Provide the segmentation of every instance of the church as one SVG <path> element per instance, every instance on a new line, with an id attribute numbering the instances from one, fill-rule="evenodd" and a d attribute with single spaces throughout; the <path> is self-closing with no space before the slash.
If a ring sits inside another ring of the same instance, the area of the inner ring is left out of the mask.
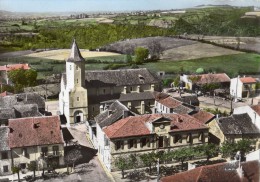
<path id="1" fill-rule="evenodd" d="M 86 62 L 82 56 L 75 40 L 73 40 L 70 54 L 66 61 L 66 73 L 63 73 L 61 79 L 61 90 L 59 96 L 59 108 L 60 114 L 65 115 L 67 121 L 67 125 L 84 121 L 91 119 L 108 107 L 113 101 L 118 100 L 128 108 L 133 111 L 140 114 L 151 113 L 154 105 L 156 91 L 160 91 L 160 80 L 146 68 L 134 69 L 106 70 L 85 71 L 85 66 Z"/>

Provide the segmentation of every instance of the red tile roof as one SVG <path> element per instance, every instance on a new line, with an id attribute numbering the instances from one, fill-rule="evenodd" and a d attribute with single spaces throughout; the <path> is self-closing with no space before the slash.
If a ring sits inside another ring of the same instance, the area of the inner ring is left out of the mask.
<path id="1" fill-rule="evenodd" d="M 12 65 L 8 65 L 0 66 L 0 71 L 7 71 L 19 69 L 23 69 L 27 70 L 30 69 L 29 65 L 27 64 L 10 64 Z"/>
<path id="2" fill-rule="evenodd" d="M 156 100 L 156 101 L 169 108 L 175 108 L 179 106 L 180 105 L 182 105 L 182 102 L 178 101 L 178 100 L 171 97 L 167 97 L 165 98 L 164 98 Z"/>
<path id="3" fill-rule="evenodd" d="M 148 135 L 152 133 L 152 131 L 150 131 L 145 123 L 149 122 L 152 123 L 157 121 L 161 119 L 166 119 L 164 120 L 170 121 L 173 129 L 168 132 L 183 131 L 191 130 L 204 129 L 208 129 L 208 127 L 207 127 L 199 121 L 193 117 L 186 114 L 145 114 L 147 115 L 137 116 L 132 116 L 122 119 L 107 127 L 103 129 L 103 130 L 109 138 L 118 138 L 136 136 Z"/>
<path id="4" fill-rule="evenodd" d="M 63 139 L 60 128 L 60 121 L 59 116 L 47 116 L 45 117 L 35 117 L 27 118 L 13 119 L 9 119 L 9 126 L 10 130 L 9 137 L 9 147 L 12 148 L 17 148 L 29 146 L 37 146 L 42 145 L 57 144 L 61 144 L 63 143 Z"/>
<path id="5" fill-rule="evenodd" d="M 13 95 L 13 93 L 5 91 L 5 92 L 0 93 L 0 96 L 3 97 L 9 95 Z"/>
<path id="6" fill-rule="evenodd" d="M 254 105 L 250 107 L 253 109 L 259 116 L 260 114 L 260 105 Z"/>
<path id="7" fill-rule="evenodd" d="M 251 77 L 243 77 L 239 79 L 241 80 L 240 81 L 243 83 L 256 83 L 256 79 Z"/>
<path id="8" fill-rule="evenodd" d="M 208 74 L 196 75 L 192 75 L 188 77 L 198 77 L 198 80 L 194 81 L 194 83 L 202 84 L 211 83 L 215 83 L 230 82 L 230 78 L 224 73 L 220 73 L 216 74 Z"/>
<path id="9" fill-rule="evenodd" d="M 145 121 L 150 117 L 143 115 L 145 116 L 141 116 L 135 117 L 131 116 L 120 120 L 109 126 L 104 128 L 103 130 L 106 134 L 108 138 L 119 138 L 132 136 L 136 136 L 149 135 L 150 133 L 149 129 L 145 126 Z"/>
<path id="10" fill-rule="evenodd" d="M 238 162 L 231 163 L 225 162 L 227 163 L 222 163 L 206 166 L 199 167 L 191 170 L 179 173 L 174 175 L 161 178 L 160 182 L 210 182 L 208 181 L 214 182 L 218 182 L 222 181 L 229 182 L 246 182 L 253 181 L 257 182 L 260 180 L 259 176 L 259 172 L 260 166 L 259 161 L 250 161 L 242 163 L 241 164 L 244 173 L 244 175 L 241 179 L 236 169 L 238 168 Z"/>
<path id="11" fill-rule="evenodd" d="M 192 116 L 202 123 L 205 124 L 214 118 L 215 116 L 214 114 L 204 111 L 200 110 L 200 111 L 194 114 L 192 114 Z"/>

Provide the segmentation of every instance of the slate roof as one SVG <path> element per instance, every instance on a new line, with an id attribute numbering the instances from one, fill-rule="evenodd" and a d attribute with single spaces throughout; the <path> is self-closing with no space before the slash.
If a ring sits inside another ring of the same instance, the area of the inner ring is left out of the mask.
<path id="1" fill-rule="evenodd" d="M 39 113 L 37 104 L 27 104 L 25 105 L 16 105 L 14 106 L 16 118 L 32 117 L 41 116 L 43 115 L 40 113 Z"/>
<path id="2" fill-rule="evenodd" d="M 250 107 L 253 109 L 259 116 L 260 114 L 260 105 L 254 105 Z"/>
<path id="3" fill-rule="evenodd" d="M 250 116 L 246 113 L 242 114 L 235 114 L 231 116 L 222 118 L 219 119 L 218 124 L 220 128 L 225 135 L 236 134 L 260 134 L 260 132 L 256 126 L 252 123 Z"/>
<path id="4" fill-rule="evenodd" d="M 123 94 L 125 93 L 117 94 L 112 94 L 101 95 L 90 97 L 88 99 L 88 103 L 91 104 L 97 104 L 107 102 L 113 103 L 116 99 L 117 100 L 121 102 L 134 101 L 149 100 L 153 100 L 155 99 L 154 94 L 153 92 L 147 91 L 148 92 L 133 93 L 129 93 Z"/>
<path id="5" fill-rule="evenodd" d="M 37 104 L 39 109 L 45 109 L 45 102 L 43 98 L 39 95 L 35 93 L 22 93 L 20 94 L 13 95 L 2 97 L 0 97 L 0 108 L 12 108 L 16 105 L 34 104 Z"/>
<path id="6" fill-rule="evenodd" d="M 192 115 L 192 116 L 200 121 L 204 124 L 208 123 L 210 121 L 215 118 L 215 115 L 211 113 L 201 110 L 199 110 L 199 111 L 193 114 Z"/>
<path id="7" fill-rule="evenodd" d="M 172 127 L 170 132 L 174 132 L 185 131 L 203 129 L 208 129 L 208 127 L 202 124 L 196 119 L 186 114 L 144 114 L 146 115 L 135 116 L 131 116 L 120 120 L 107 127 L 103 128 L 103 130 L 109 138 L 113 139 L 118 138 L 135 136 L 139 136 L 153 134 L 148 128 L 146 124 L 147 122 L 152 123 L 161 120 L 169 121 L 170 122 Z"/>
<path id="8" fill-rule="evenodd" d="M 71 51 L 70 55 L 67 60 L 69 62 L 76 62 L 85 61 L 81 54 L 76 42 L 75 39 L 74 40 L 71 47 Z"/>
<path id="9" fill-rule="evenodd" d="M 243 77 L 239 79 L 241 80 L 240 81 L 243 83 L 256 83 L 256 79 L 251 77 Z"/>
<path id="10" fill-rule="evenodd" d="M 241 179 L 236 169 L 240 166 L 239 165 L 238 162 L 228 162 L 211 165 L 199 167 L 191 170 L 175 174 L 176 175 L 168 176 L 164 177 L 159 180 L 162 182 L 210 182 L 241 182 L 260 181 L 259 174 L 260 166 L 259 161 L 248 161 L 241 164 L 244 175 Z"/>
<path id="11" fill-rule="evenodd" d="M 103 70 L 87 71 L 85 74 L 85 83 L 87 88 L 105 87 L 120 86 L 137 85 L 152 84 L 159 83 L 159 81 L 157 77 L 151 73 L 148 69 L 144 68 L 140 68 L 142 69 L 130 69 L 110 70 Z"/>
<path id="12" fill-rule="evenodd" d="M 8 138 L 9 128 L 7 127 L 0 127 L 0 151 L 5 151 L 10 150 L 9 146 L 8 145 Z"/>
<path id="13" fill-rule="evenodd" d="M 111 104 L 106 110 L 102 112 L 93 119 L 100 125 L 101 129 L 102 128 L 106 126 L 108 126 L 112 124 L 122 118 L 123 118 L 124 114 L 124 112 L 128 112 L 129 115 L 135 115 L 135 113 L 131 112 L 128 108 L 118 101 L 117 100 Z"/>
<path id="14" fill-rule="evenodd" d="M 0 120 L 5 120 L 9 119 L 16 118 L 15 111 L 12 107 L 11 109 L 9 108 L 0 108 Z"/>
<path id="15" fill-rule="evenodd" d="M 60 127 L 60 121 L 59 116 L 47 116 L 45 117 L 34 117 L 28 118 L 14 119 L 10 119 L 9 122 L 10 133 L 9 134 L 9 147 L 12 148 L 16 148 L 32 146 L 46 145 L 53 144 L 64 144 L 63 139 Z"/>
<path id="16" fill-rule="evenodd" d="M 7 64 L 9 65 L 0 66 L 0 71 L 8 71 L 20 69 L 25 69 L 26 70 L 30 69 L 30 66 L 27 64 Z"/>
<path id="17" fill-rule="evenodd" d="M 192 83 L 196 83 L 201 84 L 212 83 L 217 83 L 230 82 L 230 78 L 225 74 L 227 73 L 223 73 L 211 74 L 212 73 L 208 74 L 194 75 L 192 75 L 188 76 L 191 77 L 196 77 L 200 78 Z"/>
<path id="18" fill-rule="evenodd" d="M 195 106 L 199 106 L 200 103 L 197 96 L 193 95 L 195 96 L 192 95 L 191 96 L 187 96 L 177 97 L 172 97 L 182 102 Z"/>

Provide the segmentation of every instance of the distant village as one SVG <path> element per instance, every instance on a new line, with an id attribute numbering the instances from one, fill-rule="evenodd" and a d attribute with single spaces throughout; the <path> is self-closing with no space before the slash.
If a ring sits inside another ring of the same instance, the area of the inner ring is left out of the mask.
<path id="1" fill-rule="evenodd" d="M 77 173 L 75 166 L 88 162 L 85 155 L 89 153 L 97 158 L 105 172 L 111 177 L 110 181 L 119 181 L 130 178 L 137 182 L 137 172 L 144 168 L 146 179 L 165 182 L 172 181 L 259 181 L 260 139 L 260 126 L 259 79 L 249 75 L 242 75 L 232 78 L 224 73 L 195 74 L 191 75 L 181 74 L 180 78 L 168 87 L 163 87 L 161 79 L 165 76 L 163 71 L 155 74 L 145 68 L 110 70 L 85 70 L 85 63 L 75 39 L 71 47 L 70 54 L 66 61 L 66 72 L 53 79 L 60 81 L 58 100 L 52 109 L 49 104 L 48 95 L 44 87 L 17 94 L 6 92 L 0 93 L 0 181 L 5 179 L 10 180 L 14 179 L 14 173 L 17 179 L 28 179 L 27 174 L 34 178 L 35 171 L 42 171 L 35 176 L 44 177 L 62 169 L 67 173 Z M 29 64 L 0 65 L 1 86 L 13 84 L 8 77 L 8 71 L 22 69 L 27 70 L 31 69 Z M 72 17 L 79 18 L 85 18 L 87 14 L 82 14 Z M 201 160 L 209 165 L 200 165 Z M 218 105 L 221 100 L 225 105 Z M 166 166 L 177 166 L 174 169 Z M 206 103 L 207 108 L 201 106 Z"/>

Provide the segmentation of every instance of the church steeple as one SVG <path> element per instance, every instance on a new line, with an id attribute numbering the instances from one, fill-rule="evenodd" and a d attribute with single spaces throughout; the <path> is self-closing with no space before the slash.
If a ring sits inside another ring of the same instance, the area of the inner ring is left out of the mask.
<path id="1" fill-rule="evenodd" d="M 78 47 L 75 39 L 74 38 L 73 43 L 71 49 L 71 51 L 70 55 L 67 60 L 67 62 L 77 62 L 84 61 L 84 59 L 81 55 L 80 51 Z"/>

